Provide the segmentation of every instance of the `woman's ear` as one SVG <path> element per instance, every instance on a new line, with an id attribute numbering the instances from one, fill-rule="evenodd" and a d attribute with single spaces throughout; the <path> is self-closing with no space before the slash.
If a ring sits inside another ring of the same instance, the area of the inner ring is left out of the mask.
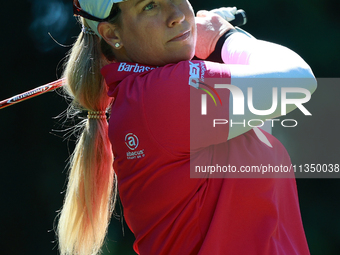
<path id="1" fill-rule="evenodd" d="M 122 48 L 123 44 L 122 44 L 118 28 L 117 26 L 108 22 L 100 22 L 98 26 L 98 31 L 99 33 L 105 41 L 115 49 L 119 49 Z"/>

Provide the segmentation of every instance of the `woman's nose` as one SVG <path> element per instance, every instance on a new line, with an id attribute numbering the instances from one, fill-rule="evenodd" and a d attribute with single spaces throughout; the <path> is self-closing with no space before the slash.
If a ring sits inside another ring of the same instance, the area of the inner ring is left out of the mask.
<path id="1" fill-rule="evenodd" d="M 178 5 L 177 5 L 171 1 L 171 3 L 169 0 L 169 3 L 167 7 L 167 12 L 169 16 L 168 17 L 167 23 L 169 27 L 172 27 L 184 21 L 185 19 L 185 15 Z"/>

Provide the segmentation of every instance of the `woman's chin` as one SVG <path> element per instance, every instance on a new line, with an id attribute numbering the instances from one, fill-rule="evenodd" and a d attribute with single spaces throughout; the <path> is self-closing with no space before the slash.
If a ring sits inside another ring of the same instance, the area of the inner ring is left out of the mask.
<path id="1" fill-rule="evenodd" d="M 194 49 L 190 48 L 188 49 L 184 49 L 176 54 L 173 54 L 169 59 L 169 63 L 177 63 L 181 61 L 185 61 L 190 60 L 194 57 L 195 53 Z"/>

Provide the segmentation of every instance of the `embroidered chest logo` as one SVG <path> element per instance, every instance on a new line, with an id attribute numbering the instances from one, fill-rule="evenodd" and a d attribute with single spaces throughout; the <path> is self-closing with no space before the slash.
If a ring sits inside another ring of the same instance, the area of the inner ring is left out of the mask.
<path id="1" fill-rule="evenodd" d="M 203 63 L 203 62 L 198 63 L 194 63 L 190 61 L 189 62 L 190 66 L 189 75 L 189 85 L 197 89 L 203 90 L 206 94 L 202 94 L 201 97 L 201 114 L 203 115 L 207 115 L 207 94 L 210 96 L 213 100 L 215 104 L 216 107 L 218 105 L 217 104 L 213 94 L 209 91 L 211 91 L 216 95 L 219 100 L 219 101 L 222 106 L 222 102 L 220 97 L 216 90 L 212 87 L 207 84 L 204 83 L 206 69 Z M 200 87 L 200 85 L 204 86 L 205 88 Z"/>
<path id="2" fill-rule="evenodd" d="M 129 64 L 122 62 L 121 62 L 118 68 L 118 72 L 122 72 L 123 71 L 128 72 L 141 73 L 147 71 L 149 71 L 155 69 L 155 67 L 146 66 L 140 65 L 137 64 L 139 63 L 133 64 Z"/>
<path id="3" fill-rule="evenodd" d="M 139 143 L 139 140 L 137 136 L 132 133 L 130 133 L 125 136 L 125 143 L 130 150 L 134 150 L 138 147 Z"/>
<path id="4" fill-rule="evenodd" d="M 137 149 L 139 145 L 139 141 L 138 137 L 134 134 L 132 133 L 128 133 L 125 137 L 125 143 L 127 147 L 131 150 L 126 153 L 127 157 L 127 159 L 136 159 L 140 158 L 145 157 L 144 150 L 145 149 L 139 150 L 135 150 Z"/>
<path id="5" fill-rule="evenodd" d="M 190 61 L 189 62 L 190 66 L 189 75 L 189 85 L 194 87 L 196 88 L 200 87 L 199 86 L 200 70 L 199 63 L 196 63 L 196 64 Z"/>

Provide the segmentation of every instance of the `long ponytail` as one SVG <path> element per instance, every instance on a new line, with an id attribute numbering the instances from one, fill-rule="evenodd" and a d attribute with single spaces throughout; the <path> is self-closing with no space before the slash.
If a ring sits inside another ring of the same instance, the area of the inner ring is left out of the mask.
<path id="1" fill-rule="evenodd" d="M 86 255 L 99 253 L 107 232 L 108 225 L 114 208 L 116 188 L 115 175 L 113 169 L 113 157 L 108 136 L 108 124 L 106 119 L 87 119 L 82 121 L 83 131 L 77 142 L 74 152 L 71 159 L 69 176 L 66 194 L 58 225 L 58 230 L 59 247 L 61 255 L 77 254 Z M 107 96 L 107 91 L 100 70 L 107 60 L 103 56 L 101 49 L 101 41 L 99 37 L 81 32 L 68 57 L 63 75 L 66 79 L 65 90 L 73 99 L 72 105 L 88 111 L 107 111 L 110 106 L 112 99 Z M 82 25 L 87 26 L 86 21 L 81 17 Z"/>

